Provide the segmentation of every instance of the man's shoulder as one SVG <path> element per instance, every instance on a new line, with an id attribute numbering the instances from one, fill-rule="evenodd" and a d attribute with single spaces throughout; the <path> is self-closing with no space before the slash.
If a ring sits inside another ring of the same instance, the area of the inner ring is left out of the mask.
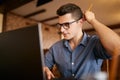
<path id="1" fill-rule="evenodd" d="M 95 34 L 93 35 L 91 35 L 87 34 L 87 38 L 92 39 L 99 39 L 99 36 Z"/>
<path id="2" fill-rule="evenodd" d="M 100 40 L 98 35 L 94 34 L 94 35 L 85 34 L 86 38 L 85 39 L 89 42 L 93 42 L 94 44 L 94 41 L 99 41 Z"/>
<path id="3" fill-rule="evenodd" d="M 54 43 L 51 47 L 55 47 L 63 45 L 64 41 L 63 39 L 61 40 L 60 40 Z"/>

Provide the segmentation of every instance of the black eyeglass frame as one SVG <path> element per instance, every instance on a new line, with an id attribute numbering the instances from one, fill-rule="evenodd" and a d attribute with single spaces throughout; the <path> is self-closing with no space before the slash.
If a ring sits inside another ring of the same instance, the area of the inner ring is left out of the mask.
<path id="1" fill-rule="evenodd" d="M 60 29 L 62 27 L 67 30 L 69 29 L 71 24 L 80 20 L 81 19 L 76 19 L 78 20 L 75 20 L 71 22 L 66 22 L 61 24 L 59 23 L 57 24 L 57 28 Z"/>

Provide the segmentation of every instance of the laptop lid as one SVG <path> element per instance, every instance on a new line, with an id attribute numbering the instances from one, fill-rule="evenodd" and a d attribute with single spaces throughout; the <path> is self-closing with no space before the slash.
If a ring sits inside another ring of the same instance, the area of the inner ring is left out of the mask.
<path id="1" fill-rule="evenodd" d="M 43 71 L 44 59 L 43 58 L 42 40 L 42 34 L 41 25 L 40 23 L 31 26 L 19 29 L 6 32 L 0 34 L 0 80 L 32 80 L 45 80 L 45 77 Z"/>

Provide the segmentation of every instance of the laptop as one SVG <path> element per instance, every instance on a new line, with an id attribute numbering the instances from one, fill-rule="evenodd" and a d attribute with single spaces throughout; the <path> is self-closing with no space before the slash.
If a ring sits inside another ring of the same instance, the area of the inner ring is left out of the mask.
<path id="1" fill-rule="evenodd" d="M 45 75 L 43 71 L 43 66 L 44 64 L 42 42 L 42 35 L 41 24 L 39 23 L 31 26 L 27 26 L 27 27 L 14 30 L 1 33 L 0 34 L 0 80 L 46 80 L 45 77 Z"/>

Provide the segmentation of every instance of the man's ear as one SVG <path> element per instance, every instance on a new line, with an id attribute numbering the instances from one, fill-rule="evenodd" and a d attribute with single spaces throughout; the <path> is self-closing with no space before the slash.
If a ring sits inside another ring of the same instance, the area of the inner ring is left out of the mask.
<path id="1" fill-rule="evenodd" d="M 84 23 L 82 22 L 87 21 L 83 18 L 82 17 L 79 21 L 81 22 L 79 23 Z"/>
<path id="2" fill-rule="evenodd" d="M 84 14 L 82 18 L 80 18 L 84 21 L 82 22 L 86 21 L 85 15 Z"/>

